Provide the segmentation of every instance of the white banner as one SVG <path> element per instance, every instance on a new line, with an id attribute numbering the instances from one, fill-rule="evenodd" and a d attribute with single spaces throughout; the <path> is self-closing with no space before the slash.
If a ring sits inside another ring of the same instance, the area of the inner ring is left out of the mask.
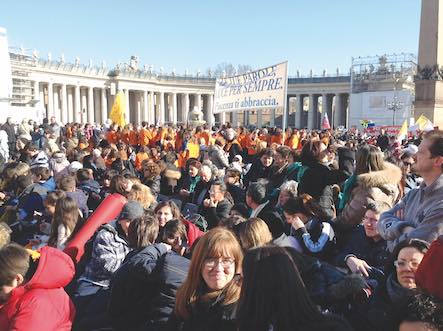
<path id="1" fill-rule="evenodd" d="M 274 109 L 280 107 L 285 107 L 287 80 L 287 61 L 282 63 L 232 77 L 217 79 L 216 83 L 214 103 L 214 114 L 234 111 L 238 111 L 262 109 Z"/>

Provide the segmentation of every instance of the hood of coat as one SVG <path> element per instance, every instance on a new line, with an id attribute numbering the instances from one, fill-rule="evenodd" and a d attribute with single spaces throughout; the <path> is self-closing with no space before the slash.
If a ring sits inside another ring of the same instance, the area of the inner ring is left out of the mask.
<path id="1" fill-rule="evenodd" d="M 177 180 L 181 178 L 181 174 L 179 170 L 171 167 L 167 167 L 163 174 L 165 178 L 166 177 L 167 177 L 171 179 L 175 179 Z"/>
<path id="2" fill-rule="evenodd" d="M 41 289 L 51 289 L 65 287 L 72 279 L 74 277 L 75 271 L 74 265 L 72 260 L 68 255 L 57 249 L 46 246 L 40 250 L 40 257 L 36 271 L 29 282 L 24 285 L 27 290 L 40 288 Z"/>
<path id="3" fill-rule="evenodd" d="M 385 162 L 386 168 L 383 170 L 370 172 L 365 174 L 362 174 L 357 177 L 357 183 L 362 186 L 370 188 L 375 187 L 383 188 L 387 186 L 393 186 L 391 185 L 397 186 L 400 182 L 402 175 L 401 169 L 397 166 L 389 162 Z"/>

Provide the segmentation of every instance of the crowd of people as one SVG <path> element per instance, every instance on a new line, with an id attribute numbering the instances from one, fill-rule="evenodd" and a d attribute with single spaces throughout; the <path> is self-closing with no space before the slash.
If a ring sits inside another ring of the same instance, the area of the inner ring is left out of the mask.
<path id="1" fill-rule="evenodd" d="M 40 124 L 25 119 L 18 125 L 9 118 L 0 128 L 0 330 L 212 330 L 229 331 L 344 330 L 443 330 L 443 135 L 443 131 L 416 132 L 402 142 L 383 131 L 373 134 L 351 130 L 322 130 L 234 127 L 227 123 L 215 127 L 157 126 L 142 122 L 139 127 L 129 124 L 122 128 L 109 122 L 101 126 L 73 123 L 62 125 L 52 118 Z"/>

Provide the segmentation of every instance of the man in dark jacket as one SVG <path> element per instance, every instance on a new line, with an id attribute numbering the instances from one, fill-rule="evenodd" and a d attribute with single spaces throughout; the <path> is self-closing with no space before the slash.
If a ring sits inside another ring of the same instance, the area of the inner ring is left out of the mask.
<path id="1" fill-rule="evenodd" d="M 14 153 L 16 149 L 16 141 L 15 126 L 13 122 L 11 117 L 8 117 L 6 121 L 2 126 L 2 130 L 3 130 L 7 133 L 8 139 L 8 143 L 9 151 L 10 155 Z"/>
<path id="2" fill-rule="evenodd" d="M 262 219 L 268 226 L 274 240 L 280 237 L 284 234 L 284 223 L 279 214 L 269 203 L 266 196 L 266 187 L 263 183 L 255 182 L 250 184 L 246 193 L 246 203 L 252 210 L 250 217 L 256 217 Z"/>
<path id="3" fill-rule="evenodd" d="M 90 210 L 94 210 L 97 208 L 101 201 L 100 193 L 101 189 L 99 183 L 94 180 L 93 173 L 92 169 L 83 168 L 78 170 L 76 175 L 78 184 L 78 189 L 85 193 L 87 197 L 87 205 Z"/>
<path id="4" fill-rule="evenodd" d="M 81 212 L 83 218 L 86 219 L 89 217 L 89 209 L 87 204 L 88 196 L 81 190 L 76 188 L 76 181 L 75 177 L 71 176 L 66 176 L 61 178 L 58 182 L 58 188 L 66 193 L 66 195 L 72 198 L 76 201 L 78 207 Z"/>
<path id="5" fill-rule="evenodd" d="M 291 153 L 291 149 L 286 146 L 281 146 L 276 149 L 276 153 L 274 155 L 274 163 L 271 168 L 269 177 L 270 181 L 269 187 L 271 191 L 280 187 L 287 178 L 288 171 L 289 159 Z"/>
<path id="6" fill-rule="evenodd" d="M 212 185 L 213 181 L 213 176 L 212 169 L 207 165 L 202 165 L 200 169 L 200 174 L 201 180 L 197 183 L 193 193 L 192 196 L 192 203 L 198 206 L 202 205 L 204 199 L 209 198 L 209 191 Z"/>
<path id="7" fill-rule="evenodd" d="M 201 215 L 204 216 L 208 224 L 208 229 L 214 228 L 219 225 L 220 221 L 228 217 L 232 206 L 231 202 L 225 198 L 226 190 L 226 186 L 223 181 L 216 180 L 211 186 L 209 193 L 210 197 L 204 200 L 200 210 Z"/>

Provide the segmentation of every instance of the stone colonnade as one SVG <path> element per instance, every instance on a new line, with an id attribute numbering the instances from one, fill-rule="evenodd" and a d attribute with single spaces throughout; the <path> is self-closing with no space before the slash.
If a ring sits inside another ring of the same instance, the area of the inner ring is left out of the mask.
<path id="1" fill-rule="evenodd" d="M 334 93 L 312 94 L 299 93 L 301 94 L 289 95 L 287 96 L 288 122 L 289 127 L 315 129 L 321 128 L 323 117 L 327 113 L 330 125 L 333 129 L 339 126 L 347 126 L 349 101 L 349 93 Z"/>
<path id="2" fill-rule="evenodd" d="M 82 123 L 104 123 L 109 117 L 115 96 L 111 94 L 111 88 L 106 86 L 96 87 L 50 82 L 41 82 L 35 81 L 34 86 L 35 99 L 40 101 L 44 107 L 48 118 L 54 116 L 58 122 L 65 123 L 73 122 Z M 183 91 L 168 91 L 136 90 L 120 86 L 125 96 L 126 106 L 126 122 L 140 125 L 142 121 L 157 125 L 186 123 L 190 111 L 196 107 L 203 111 L 205 121 L 212 126 L 214 117 L 212 113 L 214 94 L 204 93 L 190 93 Z"/>
<path id="3" fill-rule="evenodd" d="M 323 117 L 327 112 L 330 125 L 333 129 L 342 126 L 347 127 L 348 121 L 349 93 L 342 92 L 332 93 L 305 93 L 287 94 L 287 127 L 315 129 L 321 128 Z M 282 127 L 282 111 L 278 112 L 274 110 L 255 110 L 257 111 L 236 112 L 225 114 L 219 114 L 226 117 L 234 126 L 243 125 L 255 125 L 260 128 L 264 125 L 272 127 Z M 218 122 L 225 123 L 221 118 Z"/>

